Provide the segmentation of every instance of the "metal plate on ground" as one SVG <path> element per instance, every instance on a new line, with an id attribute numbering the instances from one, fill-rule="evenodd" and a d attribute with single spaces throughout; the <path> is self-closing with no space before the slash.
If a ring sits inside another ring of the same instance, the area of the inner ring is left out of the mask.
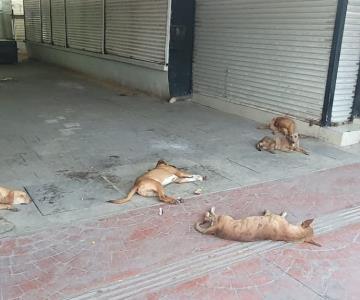
<path id="1" fill-rule="evenodd" d="M 75 210 L 88 208 L 92 206 L 102 204 L 106 201 L 119 198 L 120 194 L 121 194 L 119 189 L 110 182 L 112 181 L 105 176 L 97 174 L 95 176 L 85 177 L 81 179 L 66 179 L 41 185 L 34 185 L 25 187 L 38 209 L 42 215 L 50 215 Z M 80 173 L 85 174 L 85 172 Z"/>

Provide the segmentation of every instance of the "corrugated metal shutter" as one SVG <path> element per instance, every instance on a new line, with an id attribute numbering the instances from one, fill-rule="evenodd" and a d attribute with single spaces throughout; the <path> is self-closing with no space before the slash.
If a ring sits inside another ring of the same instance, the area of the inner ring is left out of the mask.
<path id="1" fill-rule="evenodd" d="M 40 4 L 40 0 L 24 0 L 25 25 L 26 31 L 26 40 L 31 41 L 37 42 L 41 42 L 41 19 Z"/>
<path id="2" fill-rule="evenodd" d="M 168 0 L 107 0 L 106 5 L 106 52 L 110 54 L 161 64 L 165 64 L 167 20 Z"/>
<path id="3" fill-rule="evenodd" d="M 265 0 L 197 0 L 193 73 L 193 82 L 194 98 L 199 94 L 218 97 L 220 101 L 226 101 L 280 113 L 285 113 L 303 119 L 310 119 L 319 120 L 322 111 L 337 4 L 337 0 Z"/>
<path id="4" fill-rule="evenodd" d="M 355 90 L 359 68 L 360 54 L 360 0 L 349 0 L 346 17 L 344 30 L 342 47 L 341 51 L 335 92 L 332 115 L 332 122 L 343 122 L 348 120 L 350 116 L 353 104 Z"/>
<path id="5" fill-rule="evenodd" d="M 53 44 L 59 46 L 66 46 L 66 42 L 65 13 L 65 0 L 51 0 L 51 6 L 52 28 L 52 34 Z"/>
<path id="6" fill-rule="evenodd" d="M 43 43 L 46 43 L 51 44 L 52 40 L 51 33 L 51 15 L 50 0 L 41 0 L 41 9 L 42 29 L 42 39 Z"/>
<path id="7" fill-rule="evenodd" d="M 102 52 L 103 44 L 103 9 L 102 0 L 66 0 L 66 19 L 67 25 L 68 47 L 95 52 Z"/>

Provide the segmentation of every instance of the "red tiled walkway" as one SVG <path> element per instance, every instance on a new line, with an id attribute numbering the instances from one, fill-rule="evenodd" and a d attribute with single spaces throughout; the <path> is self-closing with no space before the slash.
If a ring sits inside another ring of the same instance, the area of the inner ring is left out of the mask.
<path id="1" fill-rule="evenodd" d="M 91 222 L 84 222 L 71 226 L 46 230 L 25 236 L 0 240 L 0 268 L 1 296 L 3 300 L 18 299 L 61 299 L 80 294 L 86 291 L 160 267 L 188 257 L 222 247 L 231 243 L 209 236 L 202 236 L 193 230 L 193 225 L 209 206 L 216 206 L 219 213 L 229 213 L 235 217 L 261 213 L 265 208 L 275 211 L 288 210 L 289 220 L 296 222 L 309 217 L 316 217 L 360 203 L 360 164 L 356 164 L 303 176 L 189 199 L 181 206 L 164 206 L 164 215 L 158 216 L 158 207 L 141 209 L 128 213 Z M 265 271 L 268 255 L 275 263 L 277 255 L 283 257 L 284 253 L 275 251 L 263 257 L 256 257 L 243 263 L 249 278 L 235 284 L 244 285 L 253 283 L 257 286 L 260 281 L 277 274 L 282 274 L 280 261 L 278 266 L 273 264 Z M 191 286 L 212 281 L 213 276 L 226 281 L 226 269 L 223 277 L 221 271 L 189 283 L 191 291 Z M 293 253 L 290 259 L 297 260 L 304 246 L 298 246 L 288 252 Z M 252 260 L 257 264 L 264 274 L 251 276 Z M 307 247 L 309 253 L 315 253 L 309 257 L 317 263 L 317 256 L 321 250 Z M 296 279 L 288 287 L 290 291 L 301 287 Z M 312 290 L 319 290 L 319 294 L 324 292 L 317 286 L 306 289 L 310 296 L 314 296 Z M 172 300 L 171 294 L 174 290 L 170 289 L 164 292 L 165 296 Z M 282 278 L 278 283 L 285 286 L 288 282 Z M 351 226 L 350 240 L 352 233 L 360 228 Z M 355 243 L 351 248 L 356 250 L 358 245 L 355 238 Z M 214 293 L 209 290 L 209 298 Z M 182 298 L 189 299 L 185 293 Z M 328 259 L 330 269 L 332 262 Z M 302 261 L 302 266 L 308 266 Z M 349 250 L 346 255 L 353 253 Z"/>
<path id="2" fill-rule="evenodd" d="M 316 248 L 306 245 L 299 245 L 285 249 L 277 250 L 253 257 L 243 262 L 233 265 L 222 271 L 214 272 L 191 281 L 139 296 L 137 299 L 165 300 L 194 299 L 198 300 L 207 299 L 244 299 L 248 300 L 257 299 L 309 299 L 359 299 L 360 293 L 359 279 L 360 275 L 360 223 L 317 238 L 323 244 L 323 248 Z"/>

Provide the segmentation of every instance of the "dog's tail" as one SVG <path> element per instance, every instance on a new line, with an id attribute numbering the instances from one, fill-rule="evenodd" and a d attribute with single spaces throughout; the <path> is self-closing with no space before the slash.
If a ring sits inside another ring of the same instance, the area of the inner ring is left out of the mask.
<path id="1" fill-rule="evenodd" d="M 112 200 L 108 201 L 107 202 L 115 204 L 123 204 L 129 202 L 134 195 L 137 191 L 138 187 L 136 186 L 134 186 L 130 191 L 126 197 L 121 199 L 116 200 Z"/>
<path id="2" fill-rule="evenodd" d="M 257 129 L 270 129 L 270 125 L 268 124 L 263 124 L 265 125 L 261 125 L 257 126 Z"/>

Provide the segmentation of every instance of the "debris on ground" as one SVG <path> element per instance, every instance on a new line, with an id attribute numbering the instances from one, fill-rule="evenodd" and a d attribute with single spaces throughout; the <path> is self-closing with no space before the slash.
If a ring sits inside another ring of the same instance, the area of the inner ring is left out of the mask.
<path id="1" fill-rule="evenodd" d="M 163 208 L 159 208 L 159 214 L 160 216 L 163 215 Z"/>
<path id="2" fill-rule="evenodd" d="M 15 79 L 11 77 L 3 77 L 5 78 L 1 78 L 0 81 L 12 81 Z"/>
<path id="3" fill-rule="evenodd" d="M 200 187 L 199 189 L 195 190 L 194 193 L 196 195 L 201 195 L 203 191 Z"/>

